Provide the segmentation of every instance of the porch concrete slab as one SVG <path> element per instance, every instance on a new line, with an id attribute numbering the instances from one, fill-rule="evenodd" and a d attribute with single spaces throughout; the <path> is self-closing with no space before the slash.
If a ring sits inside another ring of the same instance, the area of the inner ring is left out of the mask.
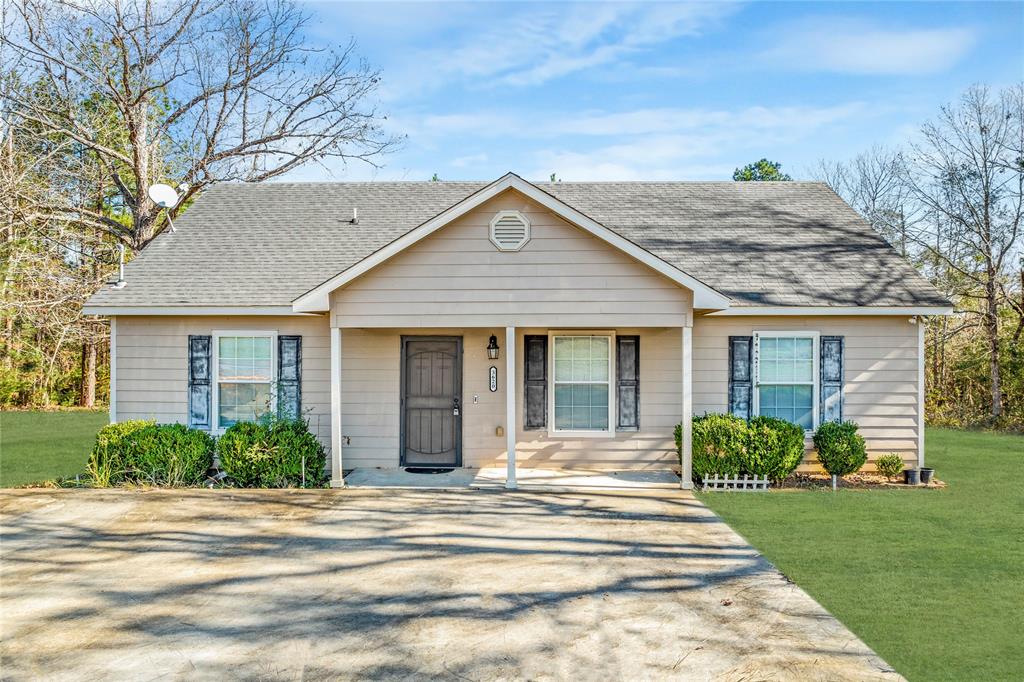
<path id="1" fill-rule="evenodd" d="M 518 468 L 516 476 L 519 489 L 556 492 L 615 490 L 658 490 L 669 491 L 679 489 L 679 475 L 670 470 L 629 470 L 609 471 L 574 469 Z M 411 473 L 402 468 L 355 468 L 344 477 L 346 486 L 356 488 L 435 489 L 505 489 L 507 469 L 501 467 L 477 468 L 456 468 L 446 473 Z"/>
<path id="2" fill-rule="evenodd" d="M 854 680 L 901 679 L 866 645 L 778 571 L 693 496 L 679 491 L 545 492 L 324 489 L 320 490 L 189 490 L 157 491 L 21 490 L 0 492 L 0 658 L 4 680 L 266 679 L 621 680 L 653 679 L 748 680 Z"/>
<path id="3" fill-rule="evenodd" d="M 353 488 L 442 489 L 469 488 L 474 481 L 476 469 L 456 468 L 446 473 L 411 473 L 402 468 L 356 468 L 345 476 L 345 486 Z"/>
<path id="4" fill-rule="evenodd" d="M 680 488 L 680 477 L 672 470 L 629 470 L 609 471 L 574 469 L 518 468 L 516 474 L 517 485 L 521 490 L 560 491 L 655 490 L 675 490 Z M 480 468 L 472 483 L 473 488 L 501 488 L 505 486 L 506 478 L 506 468 Z"/>

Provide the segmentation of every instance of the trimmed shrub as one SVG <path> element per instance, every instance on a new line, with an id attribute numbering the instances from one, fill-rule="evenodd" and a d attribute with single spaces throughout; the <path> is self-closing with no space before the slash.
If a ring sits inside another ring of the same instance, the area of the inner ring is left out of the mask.
<path id="1" fill-rule="evenodd" d="M 701 479 L 710 474 L 728 475 L 738 475 L 743 467 L 743 457 L 746 441 L 747 423 L 742 419 L 732 415 L 710 414 L 693 418 L 693 474 Z M 681 453 L 681 429 L 676 443 Z"/>
<path id="2" fill-rule="evenodd" d="M 103 487 L 125 483 L 175 487 L 196 485 L 202 482 L 211 465 L 214 442 L 210 434 L 178 424 L 157 424 L 146 421 L 128 421 L 109 425 L 100 430 L 87 467 L 87 472 L 96 487 Z"/>
<path id="3" fill-rule="evenodd" d="M 814 444 L 818 452 L 818 460 L 829 475 L 842 476 L 856 472 L 865 464 L 867 456 L 864 438 L 857 433 L 858 428 L 857 424 L 851 421 L 843 422 L 827 422 L 821 425 L 813 436 Z"/>
<path id="4" fill-rule="evenodd" d="M 207 471 L 211 466 L 215 440 L 206 432 L 179 424 L 162 424 L 138 431 L 133 438 L 134 447 L 129 450 L 127 474 L 134 482 L 175 487 L 197 485 L 204 481 Z"/>
<path id="5" fill-rule="evenodd" d="M 759 476 L 766 476 L 773 482 L 784 481 L 796 468 L 804 456 L 804 430 L 799 426 L 788 421 L 772 417 L 760 416 L 749 421 L 746 437 L 746 447 L 743 459 L 743 472 Z"/>
<path id="6" fill-rule="evenodd" d="M 878 457 L 875 463 L 878 472 L 890 480 L 898 476 L 904 470 L 904 463 L 902 457 L 896 453 L 891 453 Z"/>
<path id="7" fill-rule="evenodd" d="M 758 417 L 748 422 L 739 417 L 726 414 L 707 414 L 693 419 L 693 475 L 699 479 L 712 474 L 733 476 L 743 474 L 766 476 L 773 481 L 781 481 L 791 474 L 802 460 L 804 452 L 804 433 L 802 428 L 784 420 L 768 417 Z M 681 425 L 676 426 L 677 451 L 681 452 Z"/>
<path id="8" fill-rule="evenodd" d="M 259 422 L 240 422 L 233 425 L 218 439 L 216 447 L 221 466 L 237 485 L 245 487 L 282 487 L 301 486 L 303 479 L 303 457 L 305 457 L 305 482 L 307 487 L 317 487 L 323 483 L 326 457 L 324 448 L 308 428 L 306 421 L 301 419 L 282 419 L 269 417 Z"/>

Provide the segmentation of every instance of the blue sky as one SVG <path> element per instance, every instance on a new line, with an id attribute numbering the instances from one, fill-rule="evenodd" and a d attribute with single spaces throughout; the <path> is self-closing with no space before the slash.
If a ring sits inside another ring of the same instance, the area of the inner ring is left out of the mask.
<path id="1" fill-rule="evenodd" d="M 1000 86 L 1024 79 L 1024 3 L 667 3 L 367 3 L 311 2 L 310 41 L 344 42 L 353 35 L 361 55 L 383 72 L 379 101 L 390 132 L 408 135 L 400 150 L 385 157 L 379 171 L 359 164 L 302 169 L 289 180 L 429 179 L 435 171 L 442 179 L 494 179 L 510 169 L 530 179 L 545 179 L 554 171 L 562 180 L 729 179 L 734 168 L 765 156 L 778 161 L 796 177 L 807 177 L 818 158 L 845 159 L 875 144 L 896 145 L 915 133 L 917 127 L 974 81 Z"/>

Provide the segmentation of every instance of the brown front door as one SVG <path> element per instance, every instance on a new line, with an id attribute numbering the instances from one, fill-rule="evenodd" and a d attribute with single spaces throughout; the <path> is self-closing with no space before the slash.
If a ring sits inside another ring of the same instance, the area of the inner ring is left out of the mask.
<path id="1" fill-rule="evenodd" d="M 402 337 L 402 389 L 401 466 L 454 467 L 462 465 L 461 449 L 462 399 L 462 337 Z"/>

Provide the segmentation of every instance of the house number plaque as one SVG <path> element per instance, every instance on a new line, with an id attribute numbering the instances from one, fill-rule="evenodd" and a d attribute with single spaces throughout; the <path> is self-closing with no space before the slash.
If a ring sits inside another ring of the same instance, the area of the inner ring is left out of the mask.
<path id="1" fill-rule="evenodd" d="M 492 393 L 497 391 L 497 369 L 495 366 L 491 366 L 489 370 L 489 389 Z"/>

